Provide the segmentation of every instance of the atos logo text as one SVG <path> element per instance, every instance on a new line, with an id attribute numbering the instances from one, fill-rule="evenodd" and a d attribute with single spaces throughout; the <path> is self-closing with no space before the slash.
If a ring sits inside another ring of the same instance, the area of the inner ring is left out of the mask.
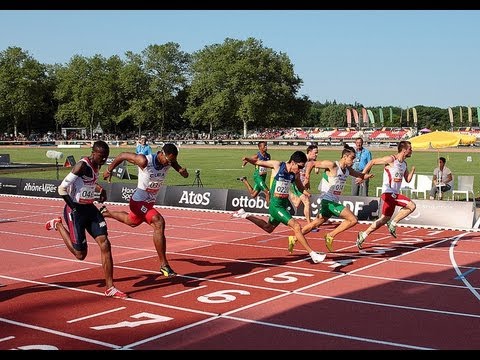
<path id="1" fill-rule="evenodd" d="M 210 198 L 211 194 L 210 192 L 200 193 L 196 193 L 193 191 L 183 191 L 181 197 L 178 204 L 202 205 L 205 206 L 210 204 Z"/>

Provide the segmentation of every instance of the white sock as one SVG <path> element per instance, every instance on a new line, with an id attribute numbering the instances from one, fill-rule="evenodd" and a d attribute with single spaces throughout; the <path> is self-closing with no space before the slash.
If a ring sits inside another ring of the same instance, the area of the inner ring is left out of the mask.
<path id="1" fill-rule="evenodd" d="M 312 251 L 308 254 L 313 258 L 317 253 L 315 251 Z"/>
<path id="2" fill-rule="evenodd" d="M 396 222 L 392 220 L 391 223 L 392 226 L 397 226 L 397 222 Z"/>

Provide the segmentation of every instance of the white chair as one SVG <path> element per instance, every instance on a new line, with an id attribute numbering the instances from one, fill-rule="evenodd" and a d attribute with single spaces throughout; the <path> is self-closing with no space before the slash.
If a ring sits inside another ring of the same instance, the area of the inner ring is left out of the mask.
<path id="1" fill-rule="evenodd" d="M 417 187 L 411 191 L 412 197 L 414 193 L 415 194 L 417 199 L 420 192 L 421 194 L 422 192 L 424 200 L 425 199 L 427 199 L 427 191 L 429 194 L 432 187 L 433 177 L 433 175 L 426 175 L 418 174 L 417 179 Z"/>
<path id="2" fill-rule="evenodd" d="M 475 198 L 473 187 L 474 183 L 474 176 L 458 176 L 456 177 L 457 183 L 457 189 L 453 190 L 452 193 L 453 200 L 455 200 L 455 195 L 465 194 L 466 200 L 468 202 L 470 193 L 473 199 Z"/>

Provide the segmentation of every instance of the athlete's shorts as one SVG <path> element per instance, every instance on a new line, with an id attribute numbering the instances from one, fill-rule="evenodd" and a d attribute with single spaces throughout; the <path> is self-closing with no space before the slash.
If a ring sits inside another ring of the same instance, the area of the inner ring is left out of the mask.
<path id="1" fill-rule="evenodd" d="M 275 226 L 279 225 L 281 223 L 287 225 L 291 218 L 292 220 L 292 216 L 290 213 L 287 209 L 288 204 L 289 204 L 288 200 L 283 204 L 275 204 L 275 202 L 270 202 L 269 209 L 269 214 L 270 214 L 268 222 Z"/>
<path id="2" fill-rule="evenodd" d="M 135 226 L 145 222 L 150 225 L 152 221 L 152 217 L 159 214 L 157 210 L 153 208 L 154 204 L 153 202 L 135 201 L 130 198 L 129 206 L 130 210 L 129 215 L 130 220 Z"/>
<path id="3" fill-rule="evenodd" d="M 382 215 L 386 216 L 391 217 L 394 213 L 396 206 L 404 207 L 412 200 L 406 196 L 402 194 L 384 193 L 380 196 L 383 201 L 382 211 Z"/>
<path id="4" fill-rule="evenodd" d="M 322 199 L 321 202 L 321 208 L 320 213 L 322 217 L 328 219 L 332 217 L 333 216 L 339 217 L 341 212 L 342 212 L 345 207 L 343 204 L 333 201 Z"/>
<path id="5" fill-rule="evenodd" d="M 73 247 L 79 251 L 83 251 L 87 249 L 88 245 L 87 246 L 86 232 L 88 232 L 94 239 L 99 236 L 104 235 L 108 235 L 106 222 L 103 216 L 94 204 L 77 204 L 74 212 L 67 204 L 64 208 L 64 219 L 69 231 Z"/>
<path id="6" fill-rule="evenodd" d="M 253 191 L 268 191 L 268 188 L 266 184 L 266 174 L 264 175 L 259 175 L 255 173 L 253 177 L 254 179 L 254 185 L 251 187 L 255 190 Z"/>

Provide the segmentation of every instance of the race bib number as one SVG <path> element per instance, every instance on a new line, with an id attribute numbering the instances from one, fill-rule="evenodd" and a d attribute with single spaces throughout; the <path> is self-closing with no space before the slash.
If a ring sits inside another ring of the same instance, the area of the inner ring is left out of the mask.
<path id="1" fill-rule="evenodd" d="M 281 198 L 288 198 L 289 194 L 290 188 L 291 183 L 287 181 L 277 181 L 275 186 L 274 193 L 275 196 Z"/>
<path id="2" fill-rule="evenodd" d="M 82 204 L 89 204 L 93 203 L 96 197 L 95 188 L 95 186 L 85 186 L 80 189 L 79 194 L 78 202 Z"/>
<path id="3" fill-rule="evenodd" d="M 268 173 L 267 172 L 268 169 L 264 167 L 260 166 L 259 165 L 258 171 L 260 175 L 264 175 Z"/>
<path id="4" fill-rule="evenodd" d="M 343 183 L 339 184 L 334 185 L 332 191 L 334 195 L 338 195 L 337 196 L 342 194 L 345 184 Z"/>
<path id="5" fill-rule="evenodd" d="M 163 183 L 163 181 L 150 181 L 147 186 L 146 190 L 147 192 L 154 193 L 158 192 Z"/>

